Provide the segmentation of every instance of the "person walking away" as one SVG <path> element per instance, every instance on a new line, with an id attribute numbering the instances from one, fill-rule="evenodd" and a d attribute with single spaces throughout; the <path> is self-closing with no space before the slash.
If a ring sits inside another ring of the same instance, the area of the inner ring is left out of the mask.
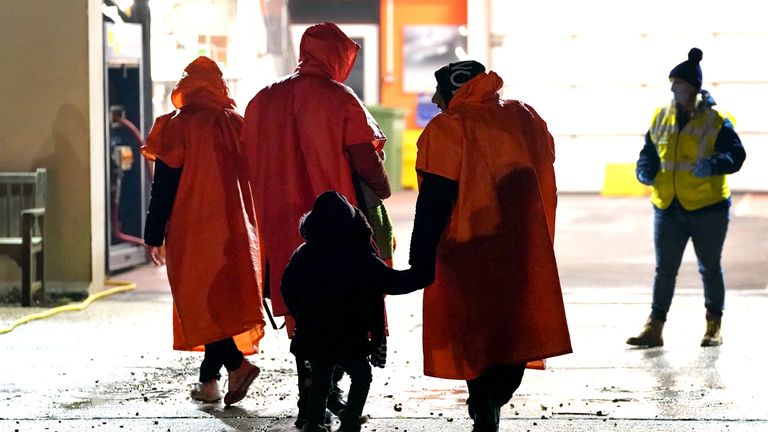
<path id="1" fill-rule="evenodd" d="M 636 177 L 642 183 L 652 187 L 651 200 L 654 210 L 654 240 L 656 263 L 651 312 L 641 332 L 625 341 L 631 346 L 654 347 L 664 345 L 662 333 L 672 301 L 678 272 L 687 243 L 692 241 L 704 287 L 706 329 L 700 345 L 704 347 L 722 345 L 721 327 L 725 296 L 725 287 L 721 262 L 722 251 L 728 226 L 731 195 L 725 176 L 737 172 L 747 156 L 730 116 L 714 108 L 715 102 L 709 93 L 702 89 L 702 71 L 700 65 L 703 55 L 701 49 L 693 48 L 688 52 L 688 59 L 674 67 L 669 74 L 673 99 L 669 104 L 656 110 L 636 165 Z"/>
<path id="2" fill-rule="evenodd" d="M 384 167 L 382 150 L 386 139 L 376 122 L 351 89 L 343 84 L 351 72 L 360 47 L 332 23 L 325 22 L 308 28 L 301 38 L 298 68 L 294 73 L 281 79 L 258 92 L 247 107 L 241 137 L 247 148 L 260 233 L 265 293 L 270 298 L 274 316 L 285 316 L 289 338 L 293 332 L 294 324 L 280 292 L 280 281 L 291 254 L 303 242 L 294 224 L 312 204 L 318 195 L 327 190 L 336 190 L 355 206 L 368 208 L 370 203 L 362 204 L 357 201 L 355 180 L 359 179 L 381 200 L 391 195 L 388 177 Z M 306 360 L 297 356 L 298 387 L 299 391 L 297 426 L 304 424 L 306 409 L 306 395 L 310 378 Z M 334 384 L 334 394 L 329 400 L 329 409 L 337 414 L 344 406 L 340 389 Z M 386 218 L 379 226 L 389 227 L 389 234 L 377 230 L 377 244 L 385 244 L 387 235 L 391 237 L 391 226 Z M 336 381 L 342 377 L 337 373 Z"/>
<path id="3" fill-rule="evenodd" d="M 311 366 L 311 383 L 308 400 L 307 421 L 303 428 L 303 432 L 319 432 L 328 431 L 323 424 L 323 415 L 332 384 L 334 367 L 339 366 L 350 375 L 351 383 L 346 408 L 340 411 L 341 426 L 339 432 L 359 432 L 367 418 L 362 415 L 372 378 L 370 362 L 383 368 L 386 354 L 379 351 L 381 339 L 385 338 L 384 294 L 406 294 L 423 287 L 423 282 L 410 270 L 398 271 L 387 266 L 379 257 L 372 243 L 372 230 L 361 210 L 354 207 L 337 191 L 327 191 L 318 196 L 310 212 L 301 219 L 300 233 L 306 241 L 297 248 L 283 274 L 281 290 L 289 311 L 297 322 L 290 350 L 298 357 L 309 359 Z"/>
<path id="4" fill-rule="evenodd" d="M 151 257 L 156 264 L 166 263 L 173 301 L 173 348 L 179 350 L 205 350 L 205 355 L 200 368 L 199 381 L 190 394 L 195 400 L 214 403 L 222 398 L 218 382 L 222 365 L 228 370 L 228 389 L 223 401 L 228 405 L 241 401 L 260 370 L 243 356 L 256 353 L 265 327 L 259 282 L 261 263 L 246 154 L 239 140 L 242 118 L 235 110 L 218 65 L 207 57 L 199 57 L 187 66 L 171 97 L 177 111 L 158 117 L 141 152 L 156 164 L 144 236 Z"/>
<path id="5" fill-rule="evenodd" d="M 442 111 L 429 122 L 418 141 L 416 168 L 420 182 L 410 252 L 410 263 L 414 271 L 427 273 L 434 282 L 424 290 L 423 342 L 424 370 L 427 376 L 466 381 L 469 394 L 467 402 L 470 416 L 474 421 L 474 432 L 499 431 L 500 408 L 507 403 L 521 383 L 527 362 L 570 353 L 571 345 L 553 246 L 557 195 L 554 168 L 554 143 L 545 123 L 532 107 L 516 100 L 502 100 L 498 94 L 504 83 L 499 76 L 474 60 L 448 64 L 436 72 L 437 87 L 432 100 Z"/>

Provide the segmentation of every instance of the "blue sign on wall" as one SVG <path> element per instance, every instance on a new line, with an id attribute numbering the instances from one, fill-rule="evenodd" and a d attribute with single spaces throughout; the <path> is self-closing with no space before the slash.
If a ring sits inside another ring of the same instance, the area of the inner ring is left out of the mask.
<path id="1" fill-rule="evenodd" d="M 428 94 L 419 94 L 418 99 L 416 113 L 416 125 L 423 128 L 430 120 L 440 112 L 439 108 L 431 102 L 432 95 Z"/>

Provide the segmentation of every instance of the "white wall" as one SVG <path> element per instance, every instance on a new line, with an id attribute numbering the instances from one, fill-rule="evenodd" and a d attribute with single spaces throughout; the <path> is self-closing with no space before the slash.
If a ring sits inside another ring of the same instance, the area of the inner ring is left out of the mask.
<path id="1" fill-rule="evenodd" d="M 686 59 L 688 50 L 695 45 L 703 50 L 704 88 L 710 91 L 721 109 L 729 111 L 736 117 L 736 128 L 749 155 L 741 171 L 728 179 L 734 190 L 768 190 L 768 179 L 760 162 L 768 161 L 768 29 L 761 0 L 734 0 L 729 2 L 649 0 L 642 2 L 543 0 L 528 2 L 509 0 L 491 0 L 491 67 L 505 79 L 504 97 L 530 102 L 548 122 L 557 142 L 558 159 L 556 164 L 560 189 L 568 191 L 596 191 L 601 190 L 606 163 L 635 163 L 654 109 L 670 100 L 668 73 L 674 66 Z"/>

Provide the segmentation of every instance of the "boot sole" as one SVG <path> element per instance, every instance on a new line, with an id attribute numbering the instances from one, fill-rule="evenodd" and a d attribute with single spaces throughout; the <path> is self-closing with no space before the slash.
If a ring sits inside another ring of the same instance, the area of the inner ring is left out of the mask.
<path id="1" fill-rule="evenodd" d="M 190 394 L 190 397 L 194 400 L 205 403 L 215 403 L 221 400 L 223 398 L 220 396 L 215 398 L 209 397 L 203 397 L 199 395 L 194 394 Z"/>
<path id="2" fill-rule="evenodd" d="M 664 346 L 664 345 L 663 341 L 659 343 L 655 344 L 642 343 L 632 342 L 628 340 L 625 343 L 631 346 L 642 347 L 647 348 L 660 347 Z"/>

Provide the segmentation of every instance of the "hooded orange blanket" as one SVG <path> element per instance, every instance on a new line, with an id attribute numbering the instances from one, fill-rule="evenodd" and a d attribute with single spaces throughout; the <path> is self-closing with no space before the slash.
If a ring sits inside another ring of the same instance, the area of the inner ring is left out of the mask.
<path id="1" fill-rule="evenodd" d="M 436 377 L 469 380 L 477 377 L 492 364 L 518 364 L 572 352 L 553 247 L 556 198 L 554 170 L 554 144 L 544 122 L 531 107 L 516 101 L 501 102 L 498 93 L 503 81 L 493 72 L 480 74 L 462 86 L 451 100 L 446 111 L 436 116 L 426 127 L 417 144 L 417 171 L 435 174 L 459 182 L 458 197 L 449 223 L 438 246 L 435 283 L 424 291 L 424 325 L 423 334 L 425 374 Z"/>
<path id="2" fill-rule="evenodd" d="M 352 91 L 341 83 L 348 77 L 360 47 L 331 22 L 310 27 L 301 39 L 299 65 L 295 73 L 261 90 L 248 105 L 241 137 L 247 147 L 253 180 L 263 257 L 269 266 L 269 285 L 274 314 L 280 316 L 288 314 L 280 290 L 281 277 L 292 253 L 303 241 L 298 232 L 299 217 L 310 210 L 316 197 L 321 193 L 331 189 L 338 191 L 353 205 L 357 205 L 351 169 L 346 154 L 346 147 L 369 142 L 378 151 L 383 147 L 385 138 L 375 121 Z"/>
<path id="3" fill-rule="evenodd" d="M 183 76 L 172 93 L 172 102 L 178 110 L 157 118 L 142 153 L 151 160 L 158 158 L 171 167 L 183 169 L 172 212 L 167 227 L 165 240 L 167 268 L 173 299 L 174 349 L 183 350 L 201 349 L 200 345 L 234 336 L 239 349 L 245 354 L 257 352 L 265 323 L 262 310 L 262 296 L 258 282 L 261 273 L 255 215 L 246 156 L 239 141 L 242 117 L 233 110 L 234 103 L 230 98 L 219 67 L 208 58 L 199 57 L 186 68 Z"/>

